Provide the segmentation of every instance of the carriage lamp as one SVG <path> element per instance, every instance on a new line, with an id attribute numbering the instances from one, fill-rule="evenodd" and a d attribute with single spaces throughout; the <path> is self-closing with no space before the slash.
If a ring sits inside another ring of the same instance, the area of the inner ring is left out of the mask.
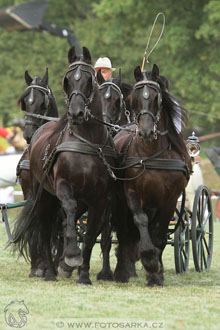
<path id="1" fill-rule="evenodd" d="M 200 151 L 200 146 L 198 137 L 195 136 L 195 132 L 192 132 L 192 136 L 188 137 L 186 146 L 188 153 L 192 159 L 192 161 L 194 161 L 194 157 L 198 155 L 199 155 Z"/>

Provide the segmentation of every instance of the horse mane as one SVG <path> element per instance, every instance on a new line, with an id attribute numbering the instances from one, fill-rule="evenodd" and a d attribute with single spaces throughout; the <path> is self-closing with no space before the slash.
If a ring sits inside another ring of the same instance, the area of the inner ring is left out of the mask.
<path id="1" fill-rule="evenodd" d="M 186 109 L 178 103 L 174 97 L 161 86 L 162 100 L 162 106 L 163 112 L 165 115 L 165 119 L 167 127 L 166 128 L 168 131 L 168 138 L 173 146 L 176 150 L 178 152 L 181 154 L 186 151 L 183 136 L 184 130 L 188 123 L 188 110 Z M 181 123 L 181 131 L 179 134 L 177 131 L 174 122 L 174 117 L 177 122 Z"/>

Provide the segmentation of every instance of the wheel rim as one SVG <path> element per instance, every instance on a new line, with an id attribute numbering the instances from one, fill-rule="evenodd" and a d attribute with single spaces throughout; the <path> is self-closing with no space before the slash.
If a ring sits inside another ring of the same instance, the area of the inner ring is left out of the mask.
<path id="1" fill-rule="evenodd" d="M 174 234 L 174 251 L 175 263 L 176 273 L 180 273 L 187 272 L 188 268 L 189 260 L 189 250 L 190 241 L 189 226 L 188 217 L 186 211 L 184 211 L 184 213 L 182 217 L 182 221 Z"/>
<path id="2" fill-rule="evenodd" d="M 193 207 L 192 222 L 192 242 L 193 254 L 194 262 L 196 270 L 200 272 L 210 268 L 212 255 L 213 243 L 213 228 L 212 207 L 209 192 L 207 187 L 203 185 L 198 188 L 196 193 Z"/>

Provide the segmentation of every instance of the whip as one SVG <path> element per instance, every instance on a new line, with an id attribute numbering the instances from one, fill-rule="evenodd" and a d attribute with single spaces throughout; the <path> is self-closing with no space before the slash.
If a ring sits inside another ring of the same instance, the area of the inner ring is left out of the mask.
<path id="1" fill-rule="evenodd" d="M 149 62 L 148 60 L 150 55 L 153 51 L 157 45 L 162 36 L 164 30 L 165 24 L 165 17 L 164 13 L 160 12 L 159 12 L 156 17 L 153 24 L 149 37 L 147 43 L 145 50 L 142 64 L 141 69 L 142 72 L 144 70 L 145 60 L 148 64 Z M 159 36 L 156 42 L 150 52 L 147 55 L 147 50 L 149 45 L 152 34 L 157 20 L 160 15 L 162 15 L 163 19 L 163 23 L 161 31 Z"/>

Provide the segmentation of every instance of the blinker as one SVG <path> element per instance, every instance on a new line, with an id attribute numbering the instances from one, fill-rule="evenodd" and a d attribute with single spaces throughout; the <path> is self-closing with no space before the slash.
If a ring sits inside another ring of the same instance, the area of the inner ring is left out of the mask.
<path id="1" fill-rule="evenodd" d="M 30 105 L 33 104 L 34 100 L 34 90 L 32 87 L 31 90 L 28 100 L 28 102 Z"/>
<path id="2" fill-rule="evenodd" d="M 81 76 L 81 74 L 80 65 L 77 69 L 75 75 L 74 73 L 74 78 L 76 81 L 80 80 Z"/>
<path id="3" fill-rule="evenodd" d="M 149 90 L 147 86 L 145 84 L 143 91 L 143 95 L 144 99 L 148 99 L 149 97 Z"/>
<path id="4" fill-rule="evenodd" d="M 111 92 L 110 85 L 107 89 L 107 90 L 104 96 L 106 100 L 107 99 L 110 98 L 111 94 Z"/>

